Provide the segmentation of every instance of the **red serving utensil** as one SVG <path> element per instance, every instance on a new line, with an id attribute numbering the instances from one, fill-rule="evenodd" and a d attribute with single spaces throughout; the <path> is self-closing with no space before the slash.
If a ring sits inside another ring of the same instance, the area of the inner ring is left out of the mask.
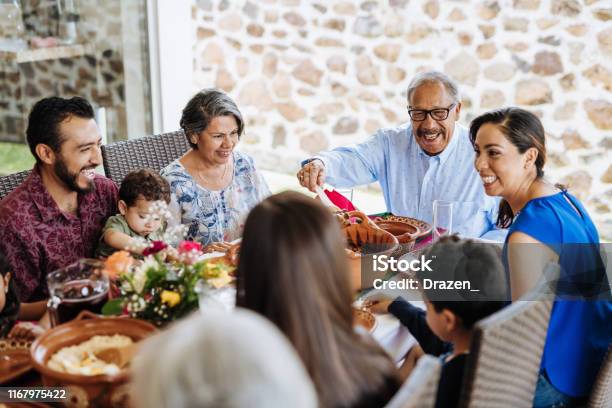
<path id="1" fill-rule="evenodd" d="M 340 209 L 346 211 L 353 211 L 357 209 L 352 202 L 342 194 L 335 190 L 330 190 L 327 189 L 323 190 L 325 194 L 334 205 Z"/>

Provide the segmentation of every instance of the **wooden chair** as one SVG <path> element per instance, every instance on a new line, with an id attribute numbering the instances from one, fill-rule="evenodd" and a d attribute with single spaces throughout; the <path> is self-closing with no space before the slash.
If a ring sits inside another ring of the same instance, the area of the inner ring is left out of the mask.
<path id="1" fill-rule="evenodd" d="M 412 373 L 393 398 L 386 406 L 386 408 L 433 408 L 435 404 L 438 387 L 441 371 L 441 362 L 438 358 L 424 354 L 418 361 Z"/>
<path id="2" fill-rule="evenodd" d="M 106 176 L 114 181 L 119 185 L 123 179 L 129 172 L 143 168 L 149 168 L 156 171 L 159 171 L 189 150 L 190 148 L 183 131 L 176 131 L 157 135 L 149 136 L 123 141 L 116 142 L 102 146 L 102 151 L 103 165 Z"/>
<path id="3" fill-rule="evenodd" d="M 532 407 L 533 400 L 541 363 L 541 359 L 546 338 L 559 270 L 558 265 L 549 264 L 544 272 L 543 278 L 534 290 L 507 307 L 477 323 L 473 335 L 471 351 L 467 362 L 460 407 L 504 408 L 509 407 Z"/>
<path id="4" fill-rule="evenodd" d="M 24 181 L 31 172 L 30 170 L 23 171 L 0 177 L 0 201 Z"/>
<path id="5" fill-rule="evenodd" d="M 588 405 L 589 408 L 607 408 L 612 407 L 612 345 L 610 345 L 605 359 L 600 369 L 591 393 L 590 399 Z"/>

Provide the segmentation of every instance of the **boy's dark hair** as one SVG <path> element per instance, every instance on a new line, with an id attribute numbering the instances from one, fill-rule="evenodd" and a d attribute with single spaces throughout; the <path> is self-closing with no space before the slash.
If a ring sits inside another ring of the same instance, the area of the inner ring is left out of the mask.
<path id="1" fill-rule="evenodd" d="M 4 308 L 0 312 L 0 338 L 3 338 L 7 336 L 17 318 L 19 311 L 20 303 L 16 288 L 14 276 L 11 276 L 5 297 L 5 301 Z M 0 251 L 0 278 L 3 278 L 7 273 L 11 272 L 11 267 L 4 256 Z"/>
<path id="2" fill-rule="evenodd" d="M 9 272 L 11 271 L 11 267 L 8 262 L 8 261 L 2 253 L 0 251 L 0 276 L 4 276 Z"/>
<path id="3" fill-rule="evenodd" d="M 166 179 L 153 170 L 147 169 L 141 169 L 129 173 L 123 180 L 119 192 L 119 198 L 125 202 L 128 207 L 133 206 L 138 198 L 143 198 L 148 201 L 157 201 L 162 200 L 170 204 L 170 186 Z"/>
<path id="4" fill-rule="evenodd" d="M 472 240 L 462 240 L 456 236 L 444 237 L 425 254 L 426 259 L 431 259 L 430 267 L 432 271 L 419 271 L 417 275 L 421 282 L 426 278 L 438 281 L 469 281 L 471 289 L 422 289 L 424 296 L 432 305 L 437 312 L 448 309 L 461 319 L 463 327 L 469 329 L 478 321 L 498 311 L 508 304 L 508 284 L 504 268 L 499 255 L 493 244 L 478 243 Z"/>
<path id="5" fill-rule="evenodd" d="M 72 116 L 88 119 L 94 119 L 94 112 L 92 107 L 88 101 L 80 97 L 73 97 L 68 99 L 57 97 L 50 97 L 39 100 L 33 107 L 29 115 L 26 136 L 28 144 L 32 154 L 38 163 L 42 162 L 35 152 L 37 144 L 47 144 L 54 152 L 59 152 L 63 141 L 62 135 L 59 132 L 59 126 L 63 121 Z"/>

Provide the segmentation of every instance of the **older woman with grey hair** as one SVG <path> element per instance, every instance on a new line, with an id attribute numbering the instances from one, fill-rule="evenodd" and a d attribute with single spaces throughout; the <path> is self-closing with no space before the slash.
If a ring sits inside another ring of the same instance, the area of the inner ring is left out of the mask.
<path id="1" fill-rule="evenodd" d="M 279 407 L 313 408 L 318 405 L 317 396 L 313 385 L 297 354 L 281 332 L 270 322 L 253 312 L 243 309 L 237 309 L 231 313 L 215 310 L 208 310 L 205 315 L 196 314 L 146 341 L 133 362 L 134 376 L 132 387 L 136 408 L 185 408 Z"/>
<path id="2" fill-rule="evenodd" d="M 240 237 L 244 221 L 249 210 L 269 194 L 269 188 L 260 173 L 256 170 L 253 160 L 247 155 L 234 150 L 244 130 L 244 121 L 238 107 L 228 95 L 216 89 L 205 89 L 195 95 L 187 104 L 182 113 L 180 124 L 191 147 L 190 151 L 164 168 L 161 173 L 171 185 L 171 211 L 175 222 L 179 222 L 187 227 L 187 238 L 201 243 L 213 249 L 224 245 L 215 244 L 233 240 Z"/>

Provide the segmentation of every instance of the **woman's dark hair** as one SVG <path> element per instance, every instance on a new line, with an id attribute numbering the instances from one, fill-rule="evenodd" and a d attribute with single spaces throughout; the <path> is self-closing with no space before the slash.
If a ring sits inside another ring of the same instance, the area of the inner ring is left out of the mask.
<path id="1" fill-rule="evenodd" d="M 271 320 L 289 339 L 299 354 L 317 389 L 322 407 L 353 406 L 364 395 L 384 395 L 384 399 L 390 398 L 397 388 L 396 370 L 391 360 L 379 346 L 365 340 L 353 328 L 352 296 L 347 258 L 343 245 L 345 241 L 338 224 L 329 210 L 315 200 L 297 192 L 284 192 L 268 198 L 254 208 L 246 220 L 237 273 L 237 305 L 257 312 Z"/>
<path id="2" fill-rule="evenodd" d="M 148 201 L 158 201 L 162 200 L 170 204 L 170 187 L 168 181 L 156 172 L 149 169 L 140 169 L 129 173 L 122 181 L 119 191 L 119 198 L 125 202 L 128 207 L 134 205 L 137 199 L 142 198 Z"/>
<path id="3" fill-rule="evenodd" d="M 14 274 L 10 279 L 7 292 L 5 295 L 5 303 L 4 307 L 0 312 L 0 338 L 5 337 L 14 325 L 19 311 L 20 303 L 16 288 L 14 281 Z M 0 279 L 2 279 L 12 270 L 5 256 L 0 251 Z"/>
<path id="4" fill-rule="evenodd" d="M 94 119 L 94 112 L 92 107 L 88 101 L 80 97 L 73 97 L 69 99 L 57 97 L 49 97 L 38 101 L 33 107 L 29 115 L 26 133 L 26 138 L 32 154 L 38 163 L 42 162 L 35 152 L 37 144 L 43 144 L 48 145 L 54 152 L 59 152 L 63 142 L 63 138 L 59 131 L 59 125 L 65 120 L 73 116 L 88 119 Z"/>
<path id="5" fill-rule="evenodd" d="M 500 310 L 507 305 L 510 294 L 505 272 L 500 256 L 492 244 L 480 243 L 470 240 L 462 240 L 455 235 L 448 237 L 443 237 L 425 253 L 425 258 L 431 261 L 430 266 L 433 271 L 420 271 L 416 274 L 421 281 L 425 278 L 433 279 L 437 281 L 469 281 L 473 290 L 438 289 L 434 287 L 426 289 L 422 284 L 424 297 L 431 302 L 436 311 L 440 312 L 444 309 L 449 310 L 459 317 L 464 328 L 469 329 L 478 321 Z"/>
<path id="6" fill-rule="evenodd" d="M 244 122 L 241 113 L 233 100 L 226 94 L 220 90 L 211 88 L 200 91 L 189 101 L 183 110 L 180 125 L 184 132 L 190 145 L 193 149 L 197 149 L 197 145 L 192 142 L 190 138 L 191 134 L 198 134 L 205 130 L 214 118 L 220 116 L 233 116 L 238 126 L 238 137 L 242 135 L 244 128 Z"/>
<path id="7" fill-rule="evenodd" d="M 503 133 L 507 140 L 515 146 L 521 154 L 525 153 L 529 148 L 534 148 L 539 152 L 535 162 L 536 172 L 536 178 L 542 178 L 544 175 L 544 167 L 546 160 L 545 131 L 541 122 L 537 116 L 527 110 L 516 107 L 509 107 L 501 109 L 487 112 L 477 117 L 471 122 L 469 132 L 472 145 L 475 145 L 476 137 L 479 130 L 483 125 L 489 123 L 496 124 L 498 129 Z M 510 206 L 506 200 L 502 200 L 500 204 L 497 222 L 497 226 L 501 228 L 508 228 L 513 222 L 514 215 Z"/>

